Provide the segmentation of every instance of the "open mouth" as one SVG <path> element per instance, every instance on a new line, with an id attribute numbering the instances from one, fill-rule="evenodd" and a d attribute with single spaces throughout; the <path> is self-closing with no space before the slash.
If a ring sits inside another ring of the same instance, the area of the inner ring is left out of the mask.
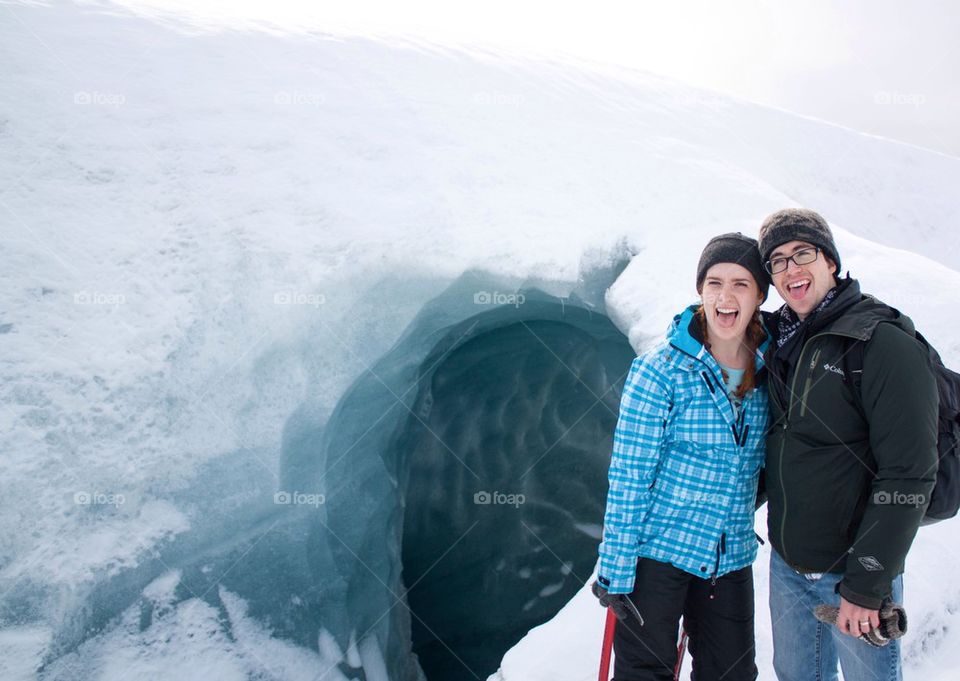
<path id="1" fill-rule="evenodd" d="M 800 300 L 805 296 L 809 289 L 811 283 L 809 279 L 802 279 L 791 283 L 787 287 L 788 295 L 791 300 Z"/>
<path id="2" fill-rule="evenodd" d="M 740 312 L 733 308 L 716 307 L 716 318 L 718 326 L 722 328 L 731 328 L 735 325 Z"/>

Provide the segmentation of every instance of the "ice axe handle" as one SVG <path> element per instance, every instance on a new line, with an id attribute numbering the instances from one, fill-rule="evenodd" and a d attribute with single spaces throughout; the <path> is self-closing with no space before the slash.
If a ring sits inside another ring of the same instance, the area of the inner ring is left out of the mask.
<path id="1" fill-rule="evenodd" d="M 608 607 L 606 610 L 606 617 L 601 655 L 599 675 L 599 681 L 610 681 L 609 673 L 610 661 L 617 618 L 612 608 Z"/>

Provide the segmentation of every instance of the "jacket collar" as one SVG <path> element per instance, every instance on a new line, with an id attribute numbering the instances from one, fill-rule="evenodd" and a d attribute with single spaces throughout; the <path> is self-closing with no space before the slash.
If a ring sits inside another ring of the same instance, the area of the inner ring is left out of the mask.
<path id="1" fill-rule="evenodd" d="M 703 344 L 703 339 L 694 315 L 700 304 L 696 303 L 689 306 L 679 314 L 675 315 L 667 333 L 667 340 L 670 345 L 706 364 L 719 375 L 719 365 Z M 761 322 L 767 335 L 755 352 L 755 365 L 758 375 L 764 364 L 764 355 L 770 344 L 771 335 L 762 316 Z M 683 367 L 691 370 L 695 369 L 695 365 L 687 362 Z"/>
<path id="2" fill-rule="evenodd" d="M 912 320 L 898 310 L 869 295 L 862 293 L 858 281 L 848 276 L 838 284 L 838 296 L 822 312 L 808 319 L 807 336 L 827 330 L 832 333 L 849 336 L 867 341 L 872 335 L 878 324 L 882 322 L 892 322 L 909 333 L 913 333 L 914 327 Z M 770 320 L 772 326 L 776 326 L 776 320 Z"/>

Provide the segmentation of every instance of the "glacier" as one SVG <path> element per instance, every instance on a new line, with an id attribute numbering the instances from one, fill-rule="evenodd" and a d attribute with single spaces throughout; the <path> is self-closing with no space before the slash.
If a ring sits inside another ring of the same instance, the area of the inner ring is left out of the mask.
<path id="1" fill-rule="evenodd" d="M 373 669 L 398 679 L 445 678 L 496 671 L 503 654 L 533 627 L 550 619 L 574 595 L 592 569 L 602 521 L 606 471 L 620 391 L 634 353 L 621 332 L 583 294 L 604 290 L 624 261 L 588 273 L 564 299 L 471 270 L 424 307 L 394 346 L 349 387 L 326 422 L 311 418 L 308 410 L 295 410 L 284 425 L 277 485 L 252 455 L 240 449 L 213 460 L 168 501 L 187 513 L 191 526 L 144 561 L 96 582 L 65 612 L 48 653 L 57 660 L 44 670 L 43 679 L 110 676 L 84 642 L 117 620 L 135 620 L 138 633 L 164 627 L 181 601 L 229 624 L 217 633 L 225 641 L 238 636 L 238 612 L 265 624 L 273 636 L 329 653 L 314 663 L 320 678 L 381 678 Z M 30 614 L 36 596 L 30 588 L 8 595 L 7 609 Z M 360 665 L 335 651 L 359 649 Z M 557 551 L 572 558 L 558 563 Z M 513 304 L 497 303 L 506 294 Z"/>
<path id="2" fill-rule="evenodd" d="M 7 4 L 1 28 L 0 203 L 4 287 L 0 288 L 0 507 L 0 677 L 14 679 L 222 678 L 227 679 L 576 679 L 595 674 L 603 614 L 589 594 L 605 494 L 605 471 L 623 376 L 633 356 L 660 337 L 673 313 L 692 300 L 695 262 L 709 235 L 734 229 L 753 234 L 762 215 L 786 205 L 811 205 L 832 220 L 845 265 L 868 290 L 909 313 L 951 366 L 960 366 L 960 337 L 952 314 L 959 282 L 958 159 L 625 69 L 398 39 L 206 24 L 135 3 L 61 2 Z M 923 529 L 908 562 L 906 585 L 913 632 L 905 646 L 906 678 L 946 679 L 955 665 L 960 589 L 945 582 L 960 548 L 949 523 Z M 758 607 L 758 664 L 770 669 L 769 615 Z M 758 604 L 764 604 L 766 548 L 757 563 Z"/>

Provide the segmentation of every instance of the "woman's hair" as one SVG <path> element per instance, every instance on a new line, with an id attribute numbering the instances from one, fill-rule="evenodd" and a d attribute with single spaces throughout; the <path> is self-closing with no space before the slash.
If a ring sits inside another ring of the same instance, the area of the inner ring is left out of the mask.
<path id="1" fill-rule="evenodd" d="M 742 381 L 734 393 L 738 399 L 743 399 L 747 393 L 756 386 L 756 350 L 766 337 L 766 331 L 760 322 L 759 308 L 751 319 L 745 332 L 745 341 L 750 351 L 750 357 Z M 709 352 L 710 346 L 708 326 L 703 305 L 697 307 L 694 317 L 703 338 L 705 347 Z M 727 373 L 721 368 L 724 379 L 728 378 Z"/>

